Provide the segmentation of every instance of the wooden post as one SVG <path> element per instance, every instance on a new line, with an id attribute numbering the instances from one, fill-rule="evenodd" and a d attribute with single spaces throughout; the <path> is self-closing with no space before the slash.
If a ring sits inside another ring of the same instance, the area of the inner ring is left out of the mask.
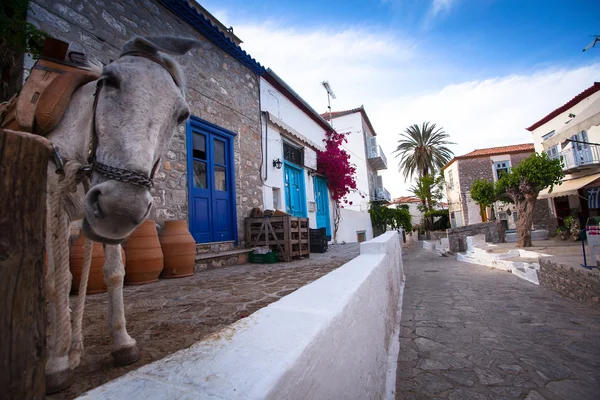
<path id="1" fill-rule="evenodd" d="M 0 389 L 0 399 L 40 399 L 45 397 L 46 327 L 44 280 L 44 251 L 45 247 L 47 170 L 49 151 L 43 144 L 30 137 L 25 137 L 0 129 Z"/>

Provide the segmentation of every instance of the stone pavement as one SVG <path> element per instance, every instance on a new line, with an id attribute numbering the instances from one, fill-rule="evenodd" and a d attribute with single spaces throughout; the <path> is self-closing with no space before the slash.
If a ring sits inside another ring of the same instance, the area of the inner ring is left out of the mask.
<path id="1" fill-rule="evenodd" d="M 186 348 L 210 334 L 227 326 L 330 272 L 359 255 L 359 244 L 331 245 L 328 251 L 322 254 L 312 253 L 310 258 L 273 264 L 248 264 L 203 271 L 186 278 L 160 280 L 155 283 L 137 286 L 124 286 L 124 297 L 128 333 L 139 342 L 141 360 L 127 367 L 115 367 L 110 354 L 112 342 L 107 329 L 107 293 L 90 295 L 86 299 L 83 325 L 84 351 L 81 365 L 75 370 L 73 387 L 47 398 L 52 399 L 71 399 L 86 391 L 181 349 Z M 71 295 L 71 302 L 77 298 Z"/>
<path id="2" fill-rule="evenodd" d="M 400 351 L 397 373 L 396 399 L 437 399 L 466 400 L 470 399 L 589 400 L 600 400 L 600 313 L 586 306 L 562 297 L 542 287 L 531 284 L 503 271 L 459 262 L 451 257 L 443 257 L 415 246 L 405 250 L 404 263 L 406 278 L 400 336 Z"/>

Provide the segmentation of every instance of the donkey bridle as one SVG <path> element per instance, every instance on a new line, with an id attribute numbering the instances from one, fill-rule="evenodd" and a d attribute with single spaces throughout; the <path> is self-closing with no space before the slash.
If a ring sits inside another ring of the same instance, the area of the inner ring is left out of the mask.
<path id="1" fill-rule="evenodd" d="M 99 93 L 102 87 L 102 77 L 96 82 L 96 89 L 94 96 L 90 142 L 88 161 L 89 165 L 80 170 L 89 174 L 95 172 L 107 178 L 112 179 L 142 187 L 148 190 L 152 188 L 154 175 L 160 163 L 160 157 L 155 163 L 150 175 L 141 172 L 110 166 L 96 161 L 96 152 L 98 145 L 98 137 L 96 127 L 96 115 Z M 170 71 L 163 61 L 153 55 L 136 51 L 124 52 L 120 57 L 127 56 L 135 56 L 145 58 L 160 65 L 168 72 L 177 86 L 181 87 L 177 79 Z"/>

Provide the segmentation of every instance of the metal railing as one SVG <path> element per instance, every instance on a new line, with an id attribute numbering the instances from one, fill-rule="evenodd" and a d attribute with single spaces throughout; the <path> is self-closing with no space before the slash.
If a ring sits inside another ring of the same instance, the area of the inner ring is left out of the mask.
<path id="1" fill-rule="evenodd" d="M 391 195 L 388 190 L 383 187 L 377 187 L 376 192 L 376 196 L 377 200 L 384 200 L 391 201 Z"/>
<path id="2" fill-rule="evenodd" d="M 561 158 L 563 165 L 563 170 L 569 170 L 588 165 L 600 164 L 600 146 L 596 145 L 572 143 L 572 147 L 568 148 L 557 153 L 549 156 L 552 159 Z"/>
<path id="3" fill-rule="evenodd" d="M 381 158 L 381 160 L 383 164 L 387 169 L 387 159 L 380 145 L 375 145 L 377 146 L 372 146 L 368 147 L 367 152 L 368 158 L 371 159 Z"/>

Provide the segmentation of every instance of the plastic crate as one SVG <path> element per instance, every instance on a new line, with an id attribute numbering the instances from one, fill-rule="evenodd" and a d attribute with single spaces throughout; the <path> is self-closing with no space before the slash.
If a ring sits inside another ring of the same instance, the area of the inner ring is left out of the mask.
<path id="1" fill-rule="evenodd" d="M 252 252 L 252 253 L 249 254 L 249 262 L 251 263 L 255 263 L 268 264 L 277 263 L 279 260 L 278 255 L 276 252 L 272 252 L 264 254 L 256 254 Z"/>

